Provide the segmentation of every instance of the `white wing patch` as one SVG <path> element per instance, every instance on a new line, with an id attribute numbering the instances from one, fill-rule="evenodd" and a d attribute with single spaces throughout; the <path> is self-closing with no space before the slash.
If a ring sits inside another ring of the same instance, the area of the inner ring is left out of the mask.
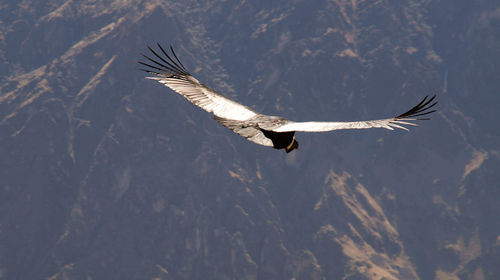
<path id="1" fill-rule="evenodd" d="M 272 131 L 279 132 L 295 131 L 310 132 L 324 132 L 336 130 L 349 129 L 358 129 L 379 128 L 383 128 L 391 130 L 395 128 L 399 128 L 404 130 L 408 130 L 408 129 L 397 124 L 410 125 L 417 126 L 417 124 L 401 121 L 393 119 L 384 119 L 380 120 L 363 121 L 353 122 L 290 122 Z"/>
<path id="2" fill-rule="evenodd" d="M 429 98 L 426 96 L 421 102 L 406 112 L 396 117 L 384 119 L 352 122 L 297 122 L 289 121 L 282 125 L 272 130 L 272 131 L 277 132 L 302 131 L 303 132 L 324 132 L 345 129 L 358 129 L 379 128 L 383 128 L 391 130 L 395 128 L 403 129 L 409 131 L 404 125 L 418 126 L 411 121 L 426 120 L 426 118 L 418 118 L 431 113 L 436 110 L 429 110 L 436 105 L 437 101 L 432 103 L 436 96 Z"/>
<path id="3" fill-rule="evenodd" d="M 150 79 L 156 80 L 161 83 L 170 88 L 187 99 L 189 101 L 195 105 L 219 117 L 223 118 L 244 121 L 258 114 L 253 110 L 226 97 L 199 82 L 198 80 L 191 76 L 186 76 L 181 78 L 155 77 L 147 77 Z"/>

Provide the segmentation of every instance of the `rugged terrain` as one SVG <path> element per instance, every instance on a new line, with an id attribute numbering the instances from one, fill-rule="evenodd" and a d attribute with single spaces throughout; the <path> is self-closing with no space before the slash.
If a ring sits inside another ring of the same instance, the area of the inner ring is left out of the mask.
<path id="1" fill-rule="evenodd" d="M 500 2 L 492 0 L 312 1 L 147 1 L 133 0 L 99 1 L 2 1 L 0 12 L 0 279 L 478 279 L 500 279 L 500 173 L 500 133 L 498 129 L 500 88 Z M 439 94 L 439 108 L 431 120 L 408 132 L 377 129 L 319 134 L 297 134 L 301 150 L 288 154 L 251 143 L 220 126 L 207 114 L 164 87 L 146 79 L 135 61 L 155 43 L 173 44 L 182 62 L 199 80 L 258 111 L 297 120 L 358 120 L 392 116 L 403 112 L 426 95 Z"/>

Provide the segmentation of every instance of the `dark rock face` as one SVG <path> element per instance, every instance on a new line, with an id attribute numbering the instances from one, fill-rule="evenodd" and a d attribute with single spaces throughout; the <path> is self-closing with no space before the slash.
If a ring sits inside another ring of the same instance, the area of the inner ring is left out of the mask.
<path id="1" fill-rule="evenodd" d="M 497 106 L 500 102 L 500 4 L 496 1 L 282 1 L 25 1 L 0 4 L 0 279 L 499 279 L 500 214 L 499 195 L 500 137 Z M 196 108 L 166 88 L 145 79 L 135 62 L 147 46 L 157 42 L 174 45 L 181 60 L 199 80 L 260 112 L 300 120 L 357 120 L 397 115 L 425 95 L 439 93 L 439 113 L 409 133 L 380 130 L 338 132 L 326 134 L 296 134 L 302 149 L 289 153 L 255 145 L 219 126 L 208 114 Z"/>

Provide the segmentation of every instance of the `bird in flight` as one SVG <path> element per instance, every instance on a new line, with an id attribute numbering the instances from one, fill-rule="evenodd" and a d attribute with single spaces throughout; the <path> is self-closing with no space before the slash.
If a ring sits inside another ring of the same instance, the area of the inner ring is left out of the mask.
<path id="1" fill-rule="evenodd" d="M 158 81 L 184 97 L 190 102 L 208 112 L 213 114 L 214 119 L 219 123 L 252 142 L 277 149 L 284 149 L 288 153 L 299 147 L 299 143 L 294 136 L 295 132 L 325 132 L 344 129 L 356 129 L 383 128 L 391 130 L 395 128 L 409 130 L 403 126 L 416 125 L 413 121 L 429 119 L 421 117 L 436 111 L 431 109 L 437 104 L 436 95 L 431 97 L 427 96 L 416 105 L 406 112 L 395 117 L 375 120 L 347 122 L 295 122 L 282 117 L 261 114 L 248 107 L 226 97 L 197 80 L 189 73 L 178 58 L 170 45 L 170 56 L 159 43 L 157 51 L 148 46 L 149 51 L 154 56 L 142 54 L 147 62 L 137 61 L 146 68 L 142 71 L 155 75 L 147 78 Z"/>

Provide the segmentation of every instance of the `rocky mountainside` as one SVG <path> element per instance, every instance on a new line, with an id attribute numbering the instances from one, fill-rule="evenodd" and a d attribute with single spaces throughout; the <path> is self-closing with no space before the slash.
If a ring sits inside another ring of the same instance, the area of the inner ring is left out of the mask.
<path id="1" fill-rule="evenodd" d="M 492 0 L 312 1 L 233 1 L 45 0 L 2 1 L 0 16 L 0 279 L 473 279 L 496 279 L 500 277 L 500 207 L 497 201 L 500 196 L 500 133 L 498 127 L 500 96 L 500 2 Z M 258 111 L 295 120 L 359 120 L 393 116 L 403 112 L 426 95 L 439 95 L 439 111 L 428 121 L 408 132 L 377 129 L 317 134 L 297 133 L 302 148 L 289 154 L 253 144 L 222 127 L 207 114 L 164 87 L 146 79 L 136 62 L 155 42 L 173 45 L 181 61 L 199 80 Z"/>

